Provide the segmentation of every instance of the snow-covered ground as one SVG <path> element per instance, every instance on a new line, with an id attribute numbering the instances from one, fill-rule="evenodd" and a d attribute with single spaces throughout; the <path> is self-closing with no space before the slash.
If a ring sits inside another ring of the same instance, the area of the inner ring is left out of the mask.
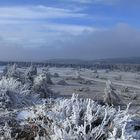
<path id="1" fill-rule="evenodd" d="M 140 81 L 139 77 L 140 77 L 139 73 L 135 72 L 128 72 L 114 71 L 110 71 L 106 72 L 106 70 L 99 70 L 96 72 L 92 71 L 94 70 L 86 69 L 82 69 L 78 70 L 80 74 L 80 76 L 86 80 L 91 82 L 91 84 L 87 83 L 83 84 L 80 83 L 74 79 L 70 78 L 72 77 L 76 77 L 77 73 L 77 69 L 69 68 L 50 68 L 50 71 L 52 74 L 57 73 L 61 76 L 58 78 L 53 78 L 54 82 L 61 79 L 65 79 L 65 80 L 68 84 L 67 86 L 57 85 L 57 84 L 52 87 L 55 91 L 60 91 L 60 95 L 68 96 L 68 97 L 72 95 L 72 93 L 80 94 L 79 95 L 80 97 L 89 98 L 91 98 L 97 100 L 102 100 L 102 99 L 104 95 L 104 90 L 106 85 L 106 81 L 111 80 L 117 92 L 125 102 L 126 103 L 133 102 L 137 109 L 138 108 L 140 107 L 139 99 L 140 101 Z M 85 90 L 81 91 L 82 88 L 86 88 L 88 90 Z M 136 96 L 136 99 L 133 100 L 133 96 Z M 96 75 L 98 75 L 98 78 L 96 78 Z M 127 91 L 124 91 L 124 89 L 127 89 Z"/>
<path id="2" fill-rule="evenodd" d="M 60 68 L 52 67 L 54 68 L 43 67 L 37 68 L 33 66 L 26 68 L 19 68 L 15 65 L 1 68 L 4 72 L 1 71 L 0 88 L 0 139 L 8 139 L 12 140 L 19 139 L 32 140 L 30 139 L 41 140 L 91 140 L 99 140 L 103 139 L 112 140 L 139 140 L 140 138 L 140 99 L 140 84 L 139 73 L 125 72 L 116 71 L 98 70 L 97 71 L 88 69 L 70 68 Z M 105 97 L 109 95 L 111 99 L 112 97 L 119 101 L 114 101 Z M 105 85 L 107 81 L 108 85 Z M 127 108 L 129 104 L 129 109 Z"/>

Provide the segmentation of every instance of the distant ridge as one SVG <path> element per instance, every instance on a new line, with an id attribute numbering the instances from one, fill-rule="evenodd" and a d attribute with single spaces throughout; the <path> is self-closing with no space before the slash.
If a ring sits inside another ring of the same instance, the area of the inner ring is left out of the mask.
<path id="1" fill-rule="evenodd" d="M 64 65 L 62 64 L 66 65 L 64 64 L 69 65 L 71 64 L 76 65 L 87 65 L 102 64 L 136 64 L 140 65 L 140 57 L 130 57 L 126 58 L 111 58 L 99 59 L 91 60 L 75 59 L 64 59 L 66 58 L 62 59 L 64 58 L 58 59 L 60 58 L 56 59 L 50 59 L 43 61 L 11 61 L 13 60 L 9 61 L 0 61 L 0 65 L 3 65 L 15 63 L 23 63 L 32 64 L 32 63 L 36 64 L 34 63 L 39 64 L 53 64 Z"/>
<path id="2" fill-rule="evenodd" d="M 62 64 L 140 64 L 140 57 L 130 57 L 126 58 L 110 58 L 100 59 L 90 60 L 74 59 L 50 59 L 43 62 L 49 63 Z"/>

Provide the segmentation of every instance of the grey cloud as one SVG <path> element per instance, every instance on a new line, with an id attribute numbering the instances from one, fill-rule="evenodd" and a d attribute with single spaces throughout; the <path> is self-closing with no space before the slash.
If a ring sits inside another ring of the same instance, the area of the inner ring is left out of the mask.
<path id="1" fill-rule="evenodd" d="M 68 42 L 62 45 L 66 46 L 67 44 L 67 50 L 66 47 L 64 52 L 69 52 L 68 54 L 70 58 L 71 57 L 69 54 L 73 54 L 73 57 L 88 59 L 101 58 L 120 57 L 139 56 L 140 56 L 139 52 L 140 50 L 140 31 L 130 27 L 128 25 L 124 24 L 123 25 L 119 25 L 111 29 L 99 31 L 90 32 L 86 32 L 82 35 L 75 38 L 68 43 Z"/>
<path id="2" fill-rule="evenodd" d="M 19 44 L 5 45 L 0 44 L 0 59 L 3 60 L 12 60 L 10 59 L 19 60 L 44 60 L 52 58 L 72 58 L 89 59 L 104 58 L 119 57 L 140 56 L 139 51 L 140 53 L 140 30 L 130 27 L 126 24 L 121 24 L 113 28 L 103 30 L 91 31 L 85 31 L 81 34 L 76 36 L 74 35 L 69 36 L 67 33 L 67 37 L 63 36 L 59 36 L 53 43 L 48 46 L 44 44 L 40 47 L 23 47 Z"/>

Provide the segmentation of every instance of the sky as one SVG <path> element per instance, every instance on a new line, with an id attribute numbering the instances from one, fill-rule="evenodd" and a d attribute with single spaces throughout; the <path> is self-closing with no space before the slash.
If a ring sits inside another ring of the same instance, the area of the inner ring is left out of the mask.
<path id="1" fill-rule="evenodd" d="M 16 60 L 21 61 L 25 60 L 32 61 L 43 61 L 49 59 L 57 59 L 61 58 L 72 59 L 91 59 L 113 58 L 122 57 L 140 57 L 140 0 L 0 0 L 0 60 Z"/>

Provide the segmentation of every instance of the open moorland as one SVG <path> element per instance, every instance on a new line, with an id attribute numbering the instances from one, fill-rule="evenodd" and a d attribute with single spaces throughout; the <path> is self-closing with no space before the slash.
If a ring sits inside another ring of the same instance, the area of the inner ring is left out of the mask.
<path id="1" fill-rule="evenodd" d="M 113 139 L 122 140 L 136 140 L 140 139 L 140 73 L 136 72 L 126 72 L 118 70 L 81 68 L 61 67 L 47 67 L 31 65 L 30 67 L 19 67 L 15 64 L 1 67 L 0 92 L 0 130 L 1 140 L 34 140 L 105 140 L 115 140 Z"/>

